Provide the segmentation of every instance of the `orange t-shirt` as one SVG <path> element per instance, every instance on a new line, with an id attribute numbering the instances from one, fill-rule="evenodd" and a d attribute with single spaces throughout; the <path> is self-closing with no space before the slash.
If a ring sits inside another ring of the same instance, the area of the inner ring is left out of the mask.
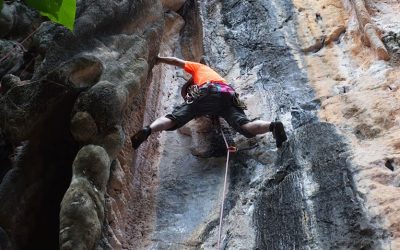
<path id="1" fill-rule="evenodd" d="M 227 81 L 223 78 L 211 68 L 203 64 L 189 61 L 185 61 L 184 70 L 192 75 L 195 84 L 200 86 L 208 82 L 222 82 L 228 84 Z"/>

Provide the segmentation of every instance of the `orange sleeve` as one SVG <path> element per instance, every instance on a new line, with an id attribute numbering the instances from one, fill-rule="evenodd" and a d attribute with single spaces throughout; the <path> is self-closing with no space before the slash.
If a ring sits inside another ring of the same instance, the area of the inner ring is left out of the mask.
<path id="1" fill-rule="evenodd" d="M 209 81 L 215 81 L 224 82 L 226 83 L 225 79 L 223 78 L 216 72 L 212 69 L 206 65 L 201 64 L 195 62 L 185 61 L 184 70 L 192 75 L 194 83 L 198 85 L 201 85 Z"/>
<path id="2" fill-rule="evenodd" d="M 185 61 L 184 70 L 192 75 L 193 75 L 193 74 L 199 67 L 199 63 L 197 63 L 189 61 Z"/>

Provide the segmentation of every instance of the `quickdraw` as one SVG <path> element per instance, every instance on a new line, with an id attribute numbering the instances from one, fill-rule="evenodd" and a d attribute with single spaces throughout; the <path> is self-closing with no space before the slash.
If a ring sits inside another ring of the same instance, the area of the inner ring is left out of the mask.
<path id="1" fill-rule="evenodd" d="M 184 98 L 186 103 L 189 104 L 193 103 L 194 101 L 195 100 L 201 96 L 200 90 L 198 86 L 199 85 L 192 85 L 188 87 L 186 95 Z"/>

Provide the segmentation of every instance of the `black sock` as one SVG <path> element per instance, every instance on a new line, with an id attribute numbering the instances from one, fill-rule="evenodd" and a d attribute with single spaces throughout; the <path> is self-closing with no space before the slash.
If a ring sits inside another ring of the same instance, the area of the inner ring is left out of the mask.
<path id="1" fill-rule="evenodd" d="M 271 122 L 269 126 L 269 131 L 272 132 L 274 128 L 275 124 L 275 122 Z"/>
<path id="2" fill-rule="evenodd" d="M 151 126 L 146 126 L 143 128 L 147 130 L 149 135 L 153 132 L 152 131 L 150 127 Z"/>

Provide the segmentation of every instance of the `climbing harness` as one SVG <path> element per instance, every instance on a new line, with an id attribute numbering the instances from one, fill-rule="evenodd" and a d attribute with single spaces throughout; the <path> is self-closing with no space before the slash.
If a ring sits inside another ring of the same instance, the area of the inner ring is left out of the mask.
<path id="1" fill-rule="evenodd" d="M 222 94 L 220 93 L 228 94 L 230 95 L 232 99 L 233 105 L 239 108 L 244 110 L 248 108 L 247 107 L 245 103 L 239 98 L 239 94 L 229 85 L 226 84 L 222 82 L 206 82 L 206 83 L 200 86 L 193 84 L 185 88 L 185 95 L 182 95 L 185 100 L 186 104 L 190 104 L 207 94 Z"/>
<path id="2" fill-rule="evenodd" d="M 220 215 L 219 225 L 218 236 L 217 249 L 220 250 L 221 238 L 222 227 L 223 215 L 224 205 L 226 188 L 227 182 L 227 178 L 229 163 L 229 159 L 230 153 L 234 153 L 238 151 L 237 150 L 236 147 L 232 146 L 229 146 L 225 135 L 221 126 L 220 127 L 221 133 L 223 137 L 226 146 L 227 152 L 227 156 L 225 170 L 224 182 L 223 189 L 221 204 Z"/>

